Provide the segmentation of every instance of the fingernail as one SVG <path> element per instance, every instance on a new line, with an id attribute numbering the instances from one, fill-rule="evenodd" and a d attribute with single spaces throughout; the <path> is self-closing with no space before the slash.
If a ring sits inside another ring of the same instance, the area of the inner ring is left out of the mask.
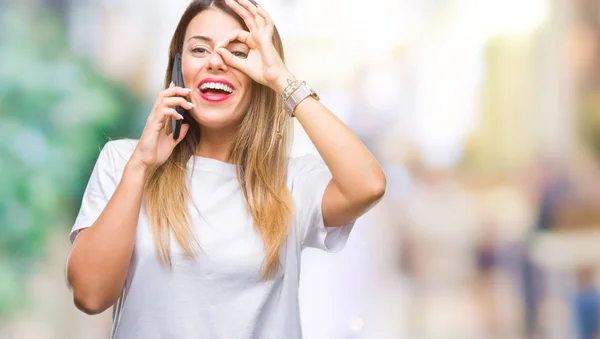
<path id="1" fill-rule="evenodd" d="M 173 87 L 174 86 L 174 82 L 171 82 L 169 86 L 169 87 Z"/>
<path id="2" fill-rule="evenodd" d="M 188 103 L 191 107 L 195 107 L 195 105 L 193 103 L 189 102 Z"/>
<path id="3" fill-rule="evenodd" d="M 184 88 L 185 91 L 190 92 L 193 90 L 189 88 Z"/>
<path id="4" fill-rule="evenodd" d="M 179 115 L 179 120 L 183 120 L 184 118 L 181 114 L 177 114 Z"/>

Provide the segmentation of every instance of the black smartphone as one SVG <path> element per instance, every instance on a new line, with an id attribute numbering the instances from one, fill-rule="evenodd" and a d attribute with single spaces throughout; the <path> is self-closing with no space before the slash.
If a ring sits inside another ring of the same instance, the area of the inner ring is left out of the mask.
<path id="1" fill-rule="evenodd" d="M 174 107 L 174 109 L 185 118 L 181 120 L 176 119 L 171 117 L 172 133 L 174 139 L 179 139 L 182 124 L 190 124 L 190 118 L 187 110 L 179 106 Z M 182 67 L 181 54 L 179 51 L 175 56 L 173 63 L 171 79 L 175 86 L 185 88 L 182 74 Z"/>

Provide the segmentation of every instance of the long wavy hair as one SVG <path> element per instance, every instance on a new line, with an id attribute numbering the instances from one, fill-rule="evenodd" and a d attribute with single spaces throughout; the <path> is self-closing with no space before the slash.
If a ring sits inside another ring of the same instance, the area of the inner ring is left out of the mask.
<path id="1" fill-rule="evenodd" d="M 265 247 L 264 278 L 272 277 L 279 270 L 279 254 L 287 236 L 291 222 L 291 195 L 286 185 L 287 163 L 289 153 L 292 129 L 291 119 L 287 118 L 278 94 L 266 86 L 253 82 L 250 89 L 251 101 L 247 111 L 242 118 L 234 136 L 230 156 L 237 169 L 237 177 L 244 196 L 247 209 L 253 219 L 254 225 L 261 236 Z M 171 267 L 170 235 L 172 234 L 189 257 L 196 257 L 197 240 L 191 230 L 186 205 L 191 198 L 187 185 L 187 163 L 195 153 L 202 138 L 198 123 L 192 123 L 187 135 L 175 148 L 168 160 L 150 175 L 145 188 L 145 205 L 152 226 L 156 249 L 162 262 L 167 266 Z M 186 30 L 191 20 L 199 13 L 211 7 L 220 9 L 238 21 L 245 31 L 249 31 L 243 20 L 222 0 L 197 0 L 191 2 L 183 14 L 172 38 L 169 51 L 169 60 L 164 83 L 166 89 L 171 82 L 171 71 L 176 53 L 182 51 Z M 282 43 L 278 32 L 275 27 L 272 41 L 281 58 L 284 58 Z M 170 119 L 165 119 L 165 130 L 167 134 L 171 133 Z"/>

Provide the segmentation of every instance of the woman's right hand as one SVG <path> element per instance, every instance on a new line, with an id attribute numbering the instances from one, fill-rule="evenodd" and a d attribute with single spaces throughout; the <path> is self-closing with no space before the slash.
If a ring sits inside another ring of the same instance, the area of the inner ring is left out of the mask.
<path id="1" fill-rule="evenodd" d="M 185 96 L 189 95 L 192 90 L 174 86 L 172 82 L 170 87 L 162 91 L 158 94 L 153 107 L 139 141 L 130 161 L 146 170 L 151 170 L 156 168 L 163 164 L 171 154 L 176 145 L 183 140 L 189 129 L 189 124 L 182 124 L 179 139 L 174 140 L 172 134 L 166 135 L 165 130 L 165 118 L 171 117 L 179 120 L 183 118 L 174 108 L 177 105 L 189 110 L 195 106 L 186 100 Z"/>

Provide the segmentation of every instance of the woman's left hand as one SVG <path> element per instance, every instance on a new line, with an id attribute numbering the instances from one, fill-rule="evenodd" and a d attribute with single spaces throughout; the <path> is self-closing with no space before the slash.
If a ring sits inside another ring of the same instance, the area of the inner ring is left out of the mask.
<path id="1" fill-rule="evenodd" d="M 256 6 L 247 0 L 226 0 L 227 5 L 231 7 L 237 14 L 241 16 L 249 29 L 249 31 L 239 30 L 233 31 L 225 40 L 218 43 L 215 50 L 221 55 L 227 64 L 243 72 L 255 81 L 259 83 L 267 86 L 278 92 L 282 91 L 282 83 L 285 83 L 285 78 L 291 78 L 290 74 L 272 42 L 274 27 L 273 21 L 263 8 Z M 248 56 L 245 59 L 233 56 L 230 51 L 225 48 L 229 43 L 236 40 L 245 43 L 250 49 Z"/>

